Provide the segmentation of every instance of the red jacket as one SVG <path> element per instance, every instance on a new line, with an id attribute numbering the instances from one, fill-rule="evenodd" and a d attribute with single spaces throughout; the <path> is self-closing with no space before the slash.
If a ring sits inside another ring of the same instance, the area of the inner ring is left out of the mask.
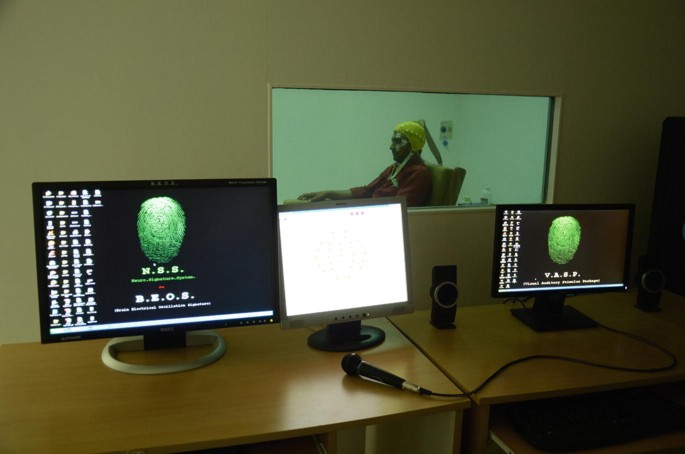
<path id="1" fill-rule="evenodd" d="M 351 188 L 351 191 L 354 198 L 368 198 L 398 196 L 405 196 L 408 207 L 422 206 L 425 202 L 431 190 L 432 184 L 430 172 L 419 155 L 414 155 L 399 173 L 396 178 L 398 185 L 397 187 L 388 179 L 397 163 L 388 167 L 375 179 L 367 185 Z"/>

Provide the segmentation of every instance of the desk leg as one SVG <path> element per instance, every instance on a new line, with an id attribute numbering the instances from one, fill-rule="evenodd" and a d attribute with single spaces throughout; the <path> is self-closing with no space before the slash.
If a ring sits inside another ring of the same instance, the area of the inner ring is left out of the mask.
<path id="1" fill-rule="evenodd" d="M 465 454 L 481 454 L 485 452 L 489 433 L 489 418 L 490 408 L 487 404 L 483 406 L 477 405 L 470 408 L 464 412 L 464 432 L 462 438 L 462 452 Z"/>
<path id="2" fill-rule="evenodd" d="M 337 454 L 337 432 L 329 432 L 327 433 L 319 434 L 317 437 L 324 448 L 328 454 Z"/>
<path id="3" fill-rule="evenodd" d="M 453 454 L 460 454 L 463 441 L 463 435 L 462 433 L 464 429 L 464 420 L 463 411 L 455 411 L 454 433 L 453 448 L 452 450 Z"/>

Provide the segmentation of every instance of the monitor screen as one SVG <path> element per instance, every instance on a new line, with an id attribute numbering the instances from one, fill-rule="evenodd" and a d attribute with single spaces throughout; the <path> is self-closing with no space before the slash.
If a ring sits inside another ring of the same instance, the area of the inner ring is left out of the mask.
<path id="1" fill-rule="evenodd" d="M 533 309 L 516 309 L 511 312 L 525 323 L 539 331 L 597 326 L 595 322 L 571 307 L 564 305 L 565 296 L 576 294 L 627 290 L 629 283 L 629 273 L 634 207 L 630 204 L 596 205 L 497 205 L 496 212 L 492 277 L 492 297 L 536 297 Z"/>
<path id="2" fill-rule="evenodd" d="M 33 192 L 41 340 L 46 343 L 109 337 L 139 335 L 144 348 L 183 346 L 190 340 L 187 332 L 215 328 L 273 323 L 278 321 L 278 261 L 276 188 L 275 179 L 76 182 L 46 182 L 33 184 Z M 224 340 L 213 338 L 210 343 L 222 344 Z M 117 359 L 102 357 L 106 364 Z"/>
<path id="3" fill-rule="evenodd" d="M 363 319 L 411 312 L 414 308 L 411 300 L 411 280 L 406 208 L 404 197 L 382 198 L 319 202 L 279 206 L 279 223 L 281 258 L 281 327 L 288 328 L 322 325 L 328 326 L 310 337 L 309 346 L 332 351 L 351 351 L 376 345 L 384 340 L 383 332 L 361 323 Z"/>

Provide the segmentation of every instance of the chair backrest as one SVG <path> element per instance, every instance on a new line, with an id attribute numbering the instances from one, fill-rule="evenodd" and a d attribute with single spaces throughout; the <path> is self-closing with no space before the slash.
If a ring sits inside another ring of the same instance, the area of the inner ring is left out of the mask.
<path id="1" fill-rule="evenodd" d="M 452 168 L 430 163 L 426 163 L 432 178 L 432 190 L 426 206 L 455 206 L 466 174 L 466 170 L 460 167 Z"/>

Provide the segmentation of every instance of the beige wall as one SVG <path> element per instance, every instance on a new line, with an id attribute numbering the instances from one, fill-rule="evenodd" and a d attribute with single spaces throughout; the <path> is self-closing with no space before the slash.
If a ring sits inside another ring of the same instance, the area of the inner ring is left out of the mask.
<path id="1" fill-rule="evenodd" d="M 352 0 L 134 1 L 61 1 L 0 0 L 0 126 L 2 234 L 0 238 L 0 343 L 38 340 L 30 182 L 41 180 L 191 178 L 269 176 L 268 84 L 560 95 L 563 101 L 555 197 L 558 202 L 637 202 L 638 216 L 635 245 L 638 252 L 645 248 L 661 121 L 668 115 L 685 115 L 684 2 L 680 0 L 426 0 L 421 2 Z M 411 222 L 417 303 L 426 305 L 432 265 L 458 263 L 462 304 L 488 303 L 492 225 L 492 210 L 452 213 L 413 213 Z"/>

